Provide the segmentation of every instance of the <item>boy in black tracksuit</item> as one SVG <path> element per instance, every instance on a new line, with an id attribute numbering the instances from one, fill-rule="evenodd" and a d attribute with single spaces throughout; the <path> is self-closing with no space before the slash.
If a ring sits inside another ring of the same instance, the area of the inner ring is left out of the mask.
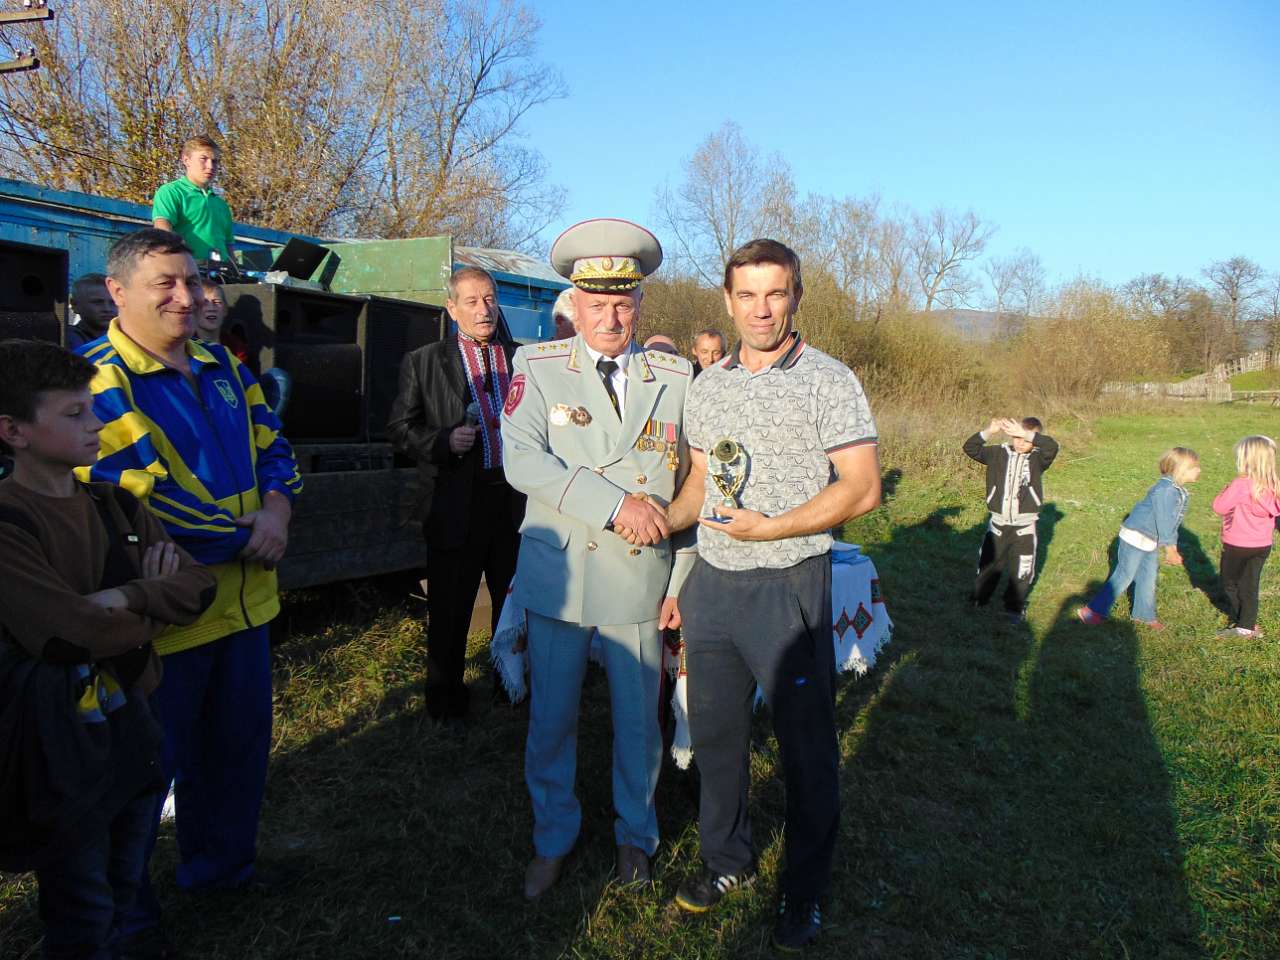
<path id="1" fill-rule="evenodd" d="M 975 606 L 986 605 L 998 584 L 1002 568 L 1007 568 L 1009 579 L 1004 595 L 1004 606 L 1011 619 L 1021 621 L 1028 592 L 1034 579 L 1037 545 L 1036 524 L 1043 499 L 1041 474 L 1051 466 L 1058 452 L 1057 442 L 1040 432 L 1042 425 L 1036 417 L 1027 417 L 1019 422 L 1008 418 L 994 418 L 986 429 L 971 436 L 963 443 L 963 450 L 971 458 L 986 465 L 986 504 L 992 516 L 981 546 L 976 580 L 970 599 Z M 1002 430 L 1010 441 L 1001 445 L 986 445 L 987 437 Z"/>

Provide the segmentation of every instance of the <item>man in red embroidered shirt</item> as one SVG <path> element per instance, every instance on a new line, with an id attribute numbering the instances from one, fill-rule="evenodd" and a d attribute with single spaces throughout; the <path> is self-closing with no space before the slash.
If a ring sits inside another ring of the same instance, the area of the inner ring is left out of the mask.
<path id="1" fill-rule="evenodd" d="M 515 568 L 525 497 L 510 487 L 504 477 L 500 420 L 509 385 L 514 345 L 501 322 L 493 278 L 481 268 L 463 267 L 452 274 L 446 308 L 458 329 L 457 334 L 407 354 L 401 364 L 398 394 L 391 411 L 387 430 L 395 447 L 418 462 L 420 477 L 420 513 L 427 545 L 428 614 L 426 700 L 427 713 L 436 720 L 460 721 L 468 713 L 469 693 L 463 681 L 467 633 L 482 573 L 493 601 L 492 628 L 496 625 Z"/>

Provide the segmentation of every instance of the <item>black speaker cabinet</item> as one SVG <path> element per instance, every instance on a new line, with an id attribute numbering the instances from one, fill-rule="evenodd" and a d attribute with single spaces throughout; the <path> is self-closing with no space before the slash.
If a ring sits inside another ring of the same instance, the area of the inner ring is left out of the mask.
<path id="1" fill-rule="evenodd" d="M 424 345 L 441 339 L 447 316 L 442 308 L 416 302 L 372 296 L 369 300 L 367 319 L 366 368 L 365 380 L 369 438 L 373 440 L 386 440 L 386 424 L 398 389 L 399 368 L 404 355 Z"/>
<path id="2" fill-rule="evenodd" d="M 284 434 L 292 441 L 334 440 L 351 442 L 365 439 L 367 420 L 364 385 L 368 299 L 267 284 L 232 284 L 225 287 L 229 311 L 223 329 L 248 344 L 249 364 L 256 375 L 273 366 L 283 369 L 292 379 L 292 395 L 284 416 Z"/>
<path id="3" fill-rule="evenodd" d="M 63 339 L 63 326 L 67 313 L 67 280 L 68 260 L 66 251 L 0 242 L 0 338 L 38 339 L 61 343 Z"/>

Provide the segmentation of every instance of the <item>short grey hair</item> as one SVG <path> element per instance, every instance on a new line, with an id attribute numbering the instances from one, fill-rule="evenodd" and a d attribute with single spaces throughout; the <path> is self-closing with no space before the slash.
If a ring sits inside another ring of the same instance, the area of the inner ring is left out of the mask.
<path id="1" fill-rule="evenodd" d="M 449 299 L 453 300 L 457 298 L 459 284 L 466 280 L 483 280 L 488 282 L 493 288 L 496 296 L 497 290 L 497 285 L 492 275 L 482 268 L 474 266 L 463 266 L 453 271 L 448 281 L 448 291 Z"/>
<path id="2" fill-rule="evenodd" d="M 561 315 L 567 318 L 571 322 L 576 321 L 576 309 L 573 292 L 574 287 L 568 287 L 561 291 L 554 304 L 552 312 L 554 316 Z"/>

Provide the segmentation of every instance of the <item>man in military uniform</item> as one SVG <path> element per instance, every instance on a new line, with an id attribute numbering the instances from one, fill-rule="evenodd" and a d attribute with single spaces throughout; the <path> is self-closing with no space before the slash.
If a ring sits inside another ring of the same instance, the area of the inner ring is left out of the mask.
<path id="1" fill-rule="evenodd" d="M 598 632 L 610 687 L 614 736 L 613 779 L 618 877 L 624 882 L 647 881 L 658 838 L 654 794 L 663 750 L 658 715 L 664 615 L 675 602 L 663 599 L 678 586 L 665 511 L 688 459 L 680 420 L 692 366 L 683 358 L 641 350 L 633 342 L 641 302 L 639 283 L 662 263 L 661 247 L 649 231 L 622 220 L 592 220 L 572 226 L 552 245 L 552 266 L 575 285 L 576 337 L 522 348 L 517 354 L 502 424 L 506 474 L 511 485 L 528 496 L 513 598 L 527 610 L 531 703 L 525 774 L 533 805 L 535 856 L 525 874 L 524 896 L 535 900 L 555 882 L 580 830 L 581 808 L 574 792 L 579 701 L 592 633 Z"/>

